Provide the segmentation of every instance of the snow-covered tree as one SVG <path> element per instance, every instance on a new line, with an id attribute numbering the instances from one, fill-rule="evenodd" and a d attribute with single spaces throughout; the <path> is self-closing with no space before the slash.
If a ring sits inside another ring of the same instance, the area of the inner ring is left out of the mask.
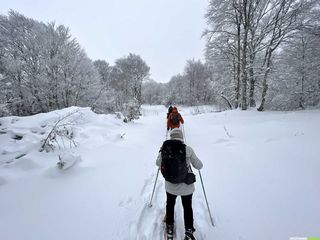
<path id="1" fill-rule="evenodd" d="M 195 105 L 197 105 L 210 102 L 211 97 L 212 93 L 209 88 L 210 84 L 210 80 L 209 71 L 206 65 L 204 65 L 199 59 L 198 61 L 192 60 L 188 60 L 185 67 L 184 72 L 185 80 L 187 81 L 188 89 L 188 103 L 190 106 Z"/>
<path id="2" fill-rule="evenodd" d="M 133 101 L 137 103 L 139 107 L 138 106 L 139 111 L 142 103 L 142 83 L 146 80 L 149 75 L 150 68 L 140 56 L 130 53 L 127 57 L 121 58 L 116 60 L 115 65 L 111 73 L 111 78 L 110 83 L 117 93 L 116 100 L 117 110 L 122 110 L 128 103 Z"/>
<path id="3" fill-rule="evenodd" d="M 300 108 L 303 109 L 309 106 L 318 106 L 320 99 L 320 64 L 320 33 L 319 29 L 320 17 L 320 10 L 315 7 L 310 13 L 299 17 L 300 25 L 294 33 L 288 38 L 275 59 L 276 63 L 274 67 L 275 71 L 271 75 L 272 79 L 276 77 L 280 80 L 271 83 L 269 94 L 273 95 L 266 104 L 275 109 L 283 109 L 288 110 Z M 280 103 L 284 102 L 288 104 Z"/>
<path id="4" fill-rule="evenodd" d="M 166 84 L 162 83 L 155 82 L 154 80 L 148 79 L 142 86 L 142 93 L 143 103 L 154 105 L 161 104 L 166 104 L 167 95 L 167 91 Z"/>
<path id="5" fill-rule="evenodd" d="M 83 106 L 91 106 L 98 88 L 98 74 L 92 63 L 75 39 L 72 39 L 68 29 L 62 25 L 57 26 L 53 23 L 45 24 L 26 17 L 14 11 L 10 11 L 8 16 L 0 15 L 0 45 L 2 73 L 8 87 L 5 94 L 7 99 L 6 104 L 12 114 L 21 115 L 27 115 L 41 112 L 45 112 L 74 105 Z"/>
<path id="6" fill-rule="evenodd" d="M 112 88 L 111 81 L 111 74 L 114 69 L 114 68 L 109 65 L 105 60 L 96 60 L 95 62 L 94 60 L 94 65 L 98 72 L 100 77 L 100 85 L 99 83 L 100 88 L 97 95 L 96 94 L 96 99 L 94 102 L 92 109 L 97 112 L 105 112 L 103 113 L 113 112 L 117 110 L 115 106 L 115 99 L 116 93 L 115 89 Z"/>
<path id="7" fill-rule="evenodd" d="M 216 86 L 230 83 L 228 87 L 219 86 L 228 89 L 225 96 L 233 102 L 235 107 L 241 106 L 243 110 L 247 109 L 248 102 L 251 107 L 255 106 L 256 96 L 261 93 L 261 102 L 258 110 L 262 111 L 264 108 L 270 80 L 277 81 L 275 77 L 269 75 L 274 69 L 273 61 L 278 51 L 281 51 L 281 47 L 287 40 L 297 29 L 299 25 L 299 18 L 309 13 L 316 1 L 290 0 L 266 0 L 262 1 L 254 0 L 250 1 L 246 0 L 237 1 L 211 0 L 205 17 L 208 25 L 208 27 L 203 34 L 207 37 L 206 54 L 206 58 L 211 70 L 216 69 L 222 74 L 216 75 L 212 78 Z M 212 65 L 217 63 L 217 61 L 223 61 L 224 69 L 224 73 Z M 230 79 L 223 79 L 225 77 Z"/>
<path id="8" fill-rule="evenodd" d="M 163 94 L 163 101 L 162 101 L 165 105 L 172 104 L 196 105 L 205 104 L 209 104 L 213 103 L 213 94 L 212 83 L 210 77 L 209 70 L 208 66 L 204 64 L 200 61 L 192 60 L 187 60 L 183 74 L 178 74 L 172 77 L 171 80 L 167 83 L 159 86 L 159 89 L 162 89 L 161 93 Z M 148 89 L 143 93 L 147 94 L 151 93 L 146 92 Z M 154 91 L 154 89 L 149 89 L 150 92 Z"/>

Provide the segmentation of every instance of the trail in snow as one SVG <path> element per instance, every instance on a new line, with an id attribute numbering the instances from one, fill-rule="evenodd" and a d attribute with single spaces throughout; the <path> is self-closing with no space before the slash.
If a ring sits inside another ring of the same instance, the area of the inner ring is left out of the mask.
<path id="1" fill-rule="evenodd" d="M 163 221 L 165 214 L 165 203 L 166 197 L 164 187 L 164 181 L 161 179 L 159 179 L 156 188 L 152 206 L 151 208 L 146 204 L 150 199 L 151 185 L 147 188 L 140 194 L 144 196 L 144 200 L 145 204 L 137 210 L 137 215 L 133 221 L 130 228 L 130 239 L 147 239 L 162 240 L 164 235 L 163 230 Z M 177 199 L 175 211 L 175 219 L 176 235 L 177 239 L 183 239 L 184 234 L 183 210 L 180 196 Z M 199 199 L 197 199 L 193 207 L 194 209 L 194 218 L 203 220 L 207 218 L 205 209 L 203 204 L 200 203 Z M 195 228 L 199 230 L 196 233 L 196 235 L 198 240 L 204 239 L 205 234 L 201 233 L 202 226 L 196 223 L 199 221 L 195 220 Z M 150 179 L 145 181 L 150 182 L 155 179 Z"/>
<path id="2" fill-rule="evenodd" d="M 145 203 L 141 208 L 137 210 L 137 215 L 131 225 L 130 239 L 152 239 L 157 240 L 163 239 L 163 223 L 162 223 L 165 213 L 165 205 L 166 197 L 163 178 L 160 173 L 159 175 L 153 201 L 152 208 L 146 206 L 150 199 L 154 183 L 157 170 L 155 164 L 153 168 L 154 174 L 147 178 L 141 192 L 141 196 L 143 196 L 143 202 Z M 195 224 L 195 228 L 199 230 L 196 233 L 197 239 L 200 240 L 205 239 L 208 226 L 208 214 L 204 203 L 204 199 L 201 193 L 201 189 L 198 184 L 197 191 L 194 195 L 193 204 Z M 155 116 L 155 118 L 150 115 L 150 111 L 146 120 L 152 122 L 147 131 L 144 131 L 148 134 L 145 139 L 152 139 L 154 135 L 166 136 L 166 119 L 164 118 L 166 114 L 166 109 L 162 109 L 157 112 L 153 111 L 151 114 Z M 176 239 L 184 239 L 184 231 L 183 210 L 180 196 L 178 197 L 176 202 L 175 213 Z M 165 139 L 165 137 L 160 141 L 158 140 L 155 148 L 159 149 L 162 143 Z M 154 164 L 158 152 L 155 152 L 154 157 L 150 160 Z M 138 129 L 131 129 L 134 131 Z M 135 135 L 133 132 L 130 133 Z"/>

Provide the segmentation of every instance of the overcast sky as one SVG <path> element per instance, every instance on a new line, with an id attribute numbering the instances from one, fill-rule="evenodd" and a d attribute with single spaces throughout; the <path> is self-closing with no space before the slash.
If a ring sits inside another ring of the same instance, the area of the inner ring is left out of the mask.
<path id="1" fill-rule="evenodd" d="M 151 68 L 151 78 L 159 82 L 168 82 L 172 76 L 182 72 L 187 59 L 203 59 L 204 39 L 201 39 L 201 34 L 205 27 L 204 15 L 208 0 L 87 0 L 8 0 L 1 0 L 0 14 L 7 14 L 10 8 L 28 17 L 45 22 L 55 21 L 70 28 L 72 36 L 76 38 L 92 60 L 103 59 L 113 65 L 115 59 L 126 56 L 130 53 L 139 54 Z"/>

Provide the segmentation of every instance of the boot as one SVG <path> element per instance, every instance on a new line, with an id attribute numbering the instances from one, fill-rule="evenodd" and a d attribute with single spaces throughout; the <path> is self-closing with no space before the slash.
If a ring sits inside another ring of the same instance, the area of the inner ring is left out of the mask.
<path id="1" fill-rule="evenodd" d="M 167 224 L 166 226 L 167 240 L 173 240 L 174 229 L 174 225 L 172 224 Z"/>
<path id="2" fill-rule="evenodd" d="M 193 234 L 195 230 L 194 228 L 189 228 L 191 229 L 186 229 L 185 233 L 185 237 L 184 240 L 196 240 L 196 239 Z"/>

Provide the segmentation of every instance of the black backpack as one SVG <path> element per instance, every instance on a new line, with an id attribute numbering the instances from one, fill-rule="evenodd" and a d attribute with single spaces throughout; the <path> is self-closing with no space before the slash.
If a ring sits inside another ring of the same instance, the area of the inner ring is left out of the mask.
<path id="1" fill-rule="evenodd" d="M 171 122 L 174 126 L 175 125 L 179 124 L 180 118 L 178 113 L 172 113 L 171 116 Z"/>
<path id="2" fill-rule="evenodd" d="M 182 141 L 176 140 L 166 140 L 163 144 L 161 150 L 162 163 L 161 164 L 161 172 L 165 179 L 165 180 L 175 184 L 184 182 L 187 174 L 188 173 L 188 169 L 186 161 L 186 145 L 181 142 Z"/>

